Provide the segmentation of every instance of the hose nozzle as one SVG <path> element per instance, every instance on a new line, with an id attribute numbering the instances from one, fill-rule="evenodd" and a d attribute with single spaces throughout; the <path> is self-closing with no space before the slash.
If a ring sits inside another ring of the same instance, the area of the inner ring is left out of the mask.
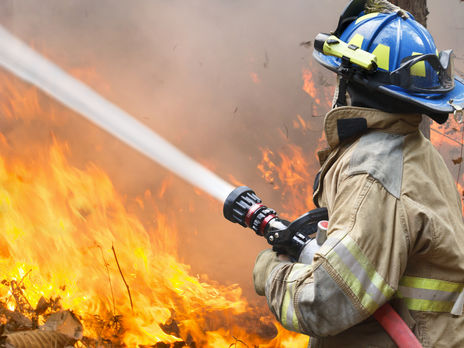
<path id="1" fill-rule="evenodd" d="M 256 234 L 265 238 L 275 251 L 286 254 L 297 259 L 307 242 L 312 238 L 316 237 L 317 227 L 318 223 L 322 220 L 327 220 L 327 209 L 323 208 L 319 208 L 306 213 L 290 223 L 290 222 L 279 218 L 276 211 L 264 205 L 259 197 L 249 187 L 241 186 L 233 190 L 226 199 L 224 203 L 223 212 L 226 219 L 234 223 L 238 223 L 244 227 L 248 227 L 254 230 Z"/>
<path id="2" fill-rule="evenodd" d="M 244 227 L 248 227 L 254 230 L 257 235 L 264 236 L 272 220 L 278 219 L 276 211 L 265 206 L 255 192 L 248 187 L 244 186 L 240 186 L 233 190 L 225 200 L 223 210 L 224 217 L 231 222 L 240 224 Z"/>

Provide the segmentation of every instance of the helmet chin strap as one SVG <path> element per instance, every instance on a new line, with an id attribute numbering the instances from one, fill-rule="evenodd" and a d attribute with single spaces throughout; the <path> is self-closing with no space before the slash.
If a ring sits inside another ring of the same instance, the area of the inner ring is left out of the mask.
<path id="1" fill-rule="evenodd" d="M 335 109 L 335 108 L 348 105 L 347 96 L 347 81 L 339 76 L 338 74 L 337 76 L 337 87 L 336 87 L 332 103 L 332 108 Z"/>

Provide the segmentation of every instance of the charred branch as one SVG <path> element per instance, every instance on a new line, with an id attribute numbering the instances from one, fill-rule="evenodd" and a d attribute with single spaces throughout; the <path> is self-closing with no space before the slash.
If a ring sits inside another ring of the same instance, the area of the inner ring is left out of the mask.
<path id="1" fill-rule="evenodd" d="M 5 323 L 5 329 L 10 332 L 24 330 L 28 330 L 32 329 L 32 320 L 21 313 L 16 311 L 12 311 L 8 310 L 4 304 L 0 304 L 0 316 L 4 319 Z"/>
<path id="2" fill-rule="evenodd" d="M 118 260 L 114 246 L 115 245 L 112 245 L 112 249 L 115 259 L 118 268 L 123 281 L 126 287 L 128 294 L 132 311 L 133 311 L 133 303 L 129 285 L 128 284 L 126 281 L 123 273 Z"/>

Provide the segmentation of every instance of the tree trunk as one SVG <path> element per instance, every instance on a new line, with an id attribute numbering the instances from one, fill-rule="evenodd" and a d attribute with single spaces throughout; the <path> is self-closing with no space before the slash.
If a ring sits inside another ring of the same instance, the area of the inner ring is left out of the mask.
<path id="1" fill-rule="evenodd" d="M 390 0 L 390 2 L 411 13 L 419 23 L 420 23 L 425 27 L 427 27 L 427 16 L 429 13 L 427 6 L 427 0 Z M 431 120 L 427 116 L 423 115 L 422 117 L 422 121 L 420 125 L 420 129 L 426 138 L 430 140 L 430 126 Z"/>

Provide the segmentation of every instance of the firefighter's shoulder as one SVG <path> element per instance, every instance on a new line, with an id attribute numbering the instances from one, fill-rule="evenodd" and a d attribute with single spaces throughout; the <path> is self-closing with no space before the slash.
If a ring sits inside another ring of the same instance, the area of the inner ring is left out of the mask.
<path id="1" fill-rule="evenodd" d="M 403 168 L 403 152 L 405 135 L 399 134 L 394 134 L 378 131 L 374 131 L 362 136 L 355 145 L 349 163 L 347 174 L 350 176 L 358 174 L 368 174 L 377 181 L 394 197 L 399 198 L 401 191 Z"/>

